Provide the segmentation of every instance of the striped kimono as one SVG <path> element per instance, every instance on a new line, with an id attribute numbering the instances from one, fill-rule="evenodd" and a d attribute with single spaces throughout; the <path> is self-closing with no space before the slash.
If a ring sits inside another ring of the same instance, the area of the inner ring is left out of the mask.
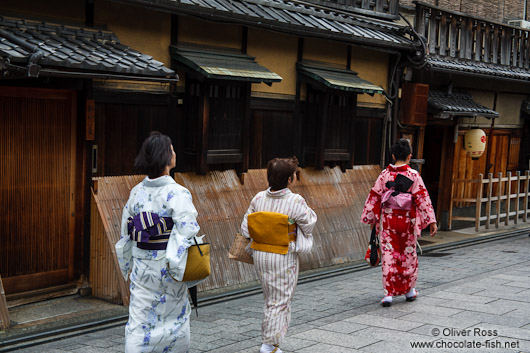
<path id="1" fill-rule="evenodd" d="M 247 248 L 252 254 L 256 270 L 263 289 L 264 297 L 264 316 L 262 324 L 262 343 L 273 345 L 281 344 L 287 332 L 291 315 L 291 301 L 297 284 L 299 268 L 299 262 L 298 253 L 306 253 L 311 251 L 312 239 L 312 232 L 317 219 L 315 212 L 307 205 L 303 197 L 292 192 L 287 188 L 273 192 L 269 189 L 258 193 L 253 199 L 244 217 L 241 227 L 241 232 L 245 237 L 250 238 L 248 227 L 248 214 L 261 211 L 275 212 L 285 214 L 297 223 L 297 240 L 289 243 L 288 253 L 284 255 L 280 254 L 260 251 Z"/>
<path id="2" fill-rule="evenodd" d="M 375 225 L 379 235 L 382 259 L 384 295 L 391 296 L 404 295 L 415 287 L 418 273 L 418 261 L 416 251 L 416 241 L 422 230 L 432 223 L 437 222 L 429 195 L 422 179 L 418 172 L 407 165 L 397 166 L 390 165 L 382 171 L 371 190 L 365 203 L 361 218 L 362 223 Z M 390 181 L 394 181 L 398 173 L 402 174 L 414 182 L 408 191 L 412 194 L 412 206 L 410 210 L 392 209 L 386 203 L 382 203 L 382 196 L 389 190 L 385 184 Z M 382 233 L 378 228 L 382 219 Z"/>

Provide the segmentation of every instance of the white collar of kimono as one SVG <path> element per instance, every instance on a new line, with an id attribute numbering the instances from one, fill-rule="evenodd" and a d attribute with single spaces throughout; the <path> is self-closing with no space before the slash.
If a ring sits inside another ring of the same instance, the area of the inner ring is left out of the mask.
<path id="1" fill-rule="evenodd" d="M 142 182 L 145 187 L 160 187 L 176 183 L 174 179 L 168 175 L 166 175 L 153 179 L 148 178 L 150 177 L 146 177 Z"/>
<path id="2" fill-rule="evenodd" d="M 281 197 L 291 193 L 290 189 L 289 188 L 285 188 L 280 190 L 275 191 L 271 191 L 271 190 L 270 186 L 267 190 L 267 195 L 273 197 Z"/>

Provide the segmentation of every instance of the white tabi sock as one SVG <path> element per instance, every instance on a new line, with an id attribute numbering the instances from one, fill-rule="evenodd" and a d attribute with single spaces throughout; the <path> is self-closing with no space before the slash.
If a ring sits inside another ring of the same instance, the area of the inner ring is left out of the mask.
<path id="1" fill-rule="evenodd" d="M 261 348 L 260 349 L 260 353 L 271 353 L 276 347 L 272 345 L 268 344 L 262 344 Z M 275 352 L 276 353 L 282 353 L 281 349 L 278 348 Z"/>
<path id="2" fill-rule="evenodd" d="M 393 297 L 391 296 L 385 296 L 382 300 L 382 302 L 387 302 L 392 303 Z"/>
<path id="3" fill-rule="evenodd" d="M 417 290 L 416 292 L 415 288 L 412 288 L 406 295 L 405 293 L 405 297 L 408 298 L 409 298 L 417 296 Z"/>

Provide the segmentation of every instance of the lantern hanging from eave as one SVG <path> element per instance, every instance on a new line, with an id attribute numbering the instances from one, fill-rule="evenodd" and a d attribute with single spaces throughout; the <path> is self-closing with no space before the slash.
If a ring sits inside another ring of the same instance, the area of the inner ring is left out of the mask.
<path id="1" fill-rule="evenodd" d="M 483 155 L 486 145 L 486 136 L 485 132 L 481 129 L 475 128 L 477 129 L 471 129 L 466 132 L 464 138 L 464 145 L 468 155 L 474 160 L 476 160 Z"/>

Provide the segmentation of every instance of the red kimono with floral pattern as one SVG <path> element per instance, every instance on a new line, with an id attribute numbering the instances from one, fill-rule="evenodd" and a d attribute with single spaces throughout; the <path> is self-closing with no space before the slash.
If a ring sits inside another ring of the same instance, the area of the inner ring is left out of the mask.
<path id="1" fill-rule="evenodd" d="M 383 283 L 385 296 L 392 296 L 403 295 L 416 286 L 418 268 L 418 261 L 416 251 L 416 238 L 421 235 L 421 230 L 436 221 L 432 203 L 423 181 L 418 172 L 407 165 L 397 167 L 390 165 L 382 171 L 371 190 L 364 207 L 361 218 L 362 223 L 376 225 L 376 229 L 380 237 L 383 277 Z M 405 210 L 385 208 L 385 204 L 381 205 L 381 197 L 388 189 L 385 184 L 389 181 L 394 181 L 398 173 L 402 174 L 412 180 L 413 184 L 408 191 L 412 194 L 412 206 L 410 210 Z M 382 233 L 380 229 L 380 222 L 382 218 Z"/>

